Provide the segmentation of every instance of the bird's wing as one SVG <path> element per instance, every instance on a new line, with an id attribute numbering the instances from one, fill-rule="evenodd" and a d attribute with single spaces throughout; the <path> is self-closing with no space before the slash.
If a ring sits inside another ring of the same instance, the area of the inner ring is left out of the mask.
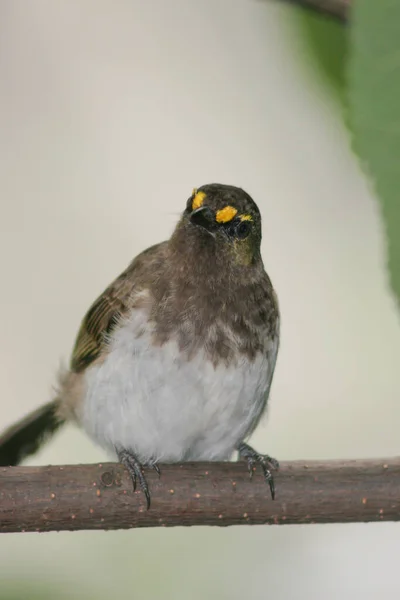
<path id="1" fill-rule="evenodd" d="M 81 372 L 101 354 L 107 342 L 107 338 L 122 317 L 128 314 L 134 300 L 135 292 L 140 290 L 143 283 L 143 276 L 146 270 L 146 264 L 150 264 L 152 258 L 163 244 L 158 244 L 148 249 L 137 257 L 129 266 L 101 295 L 92 305 L 85 316 L 79 330 L 72 355 L 70 367 L 73 372 Z"/>

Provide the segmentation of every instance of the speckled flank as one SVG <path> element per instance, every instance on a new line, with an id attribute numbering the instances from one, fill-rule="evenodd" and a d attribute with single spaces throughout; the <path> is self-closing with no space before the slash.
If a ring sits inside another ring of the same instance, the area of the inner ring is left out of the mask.
<path id="1" fill-rule="evenodd" d="M 266 353 L 258 353 L 253 361 L 245 357 L 227 368 L 223 363 L 216 367 L 199 351 L 189 362 L 181 354 L 175 339 L 159 347 L 152 344 L 151 328 L 143 335 L 137 336 L 147 318 L 146 311 L 136 309 L 113 337 L 108 355 L 102 364 L 88 369 L 85 377 L 87 389 L 82 416 L 82 423 L 86 430 L 98 443 L 111 449 L 115 446 L 132 450 L 144 464 L 154 460 L 173 462 L 184 460 L 224 460 L 230 457 L 238 443 L 252 431 L 266 403 L 277 352 L 277 336 Z"/>

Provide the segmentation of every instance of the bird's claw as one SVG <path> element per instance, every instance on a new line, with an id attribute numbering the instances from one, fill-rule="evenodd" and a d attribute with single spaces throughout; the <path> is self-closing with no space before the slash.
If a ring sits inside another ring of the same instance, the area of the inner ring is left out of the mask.
<path id="1" fill-rule="evenodd" d="M 153 462 L 155 463 L 151 463 L 153 464 L 151 465 L 158 475 L 159 477 L 161 476 L 161 472 L 159 467 L 158 467 L 157 463 Z"/>
<path id="2" fill-rule="evenodd" d="M 270 469 L 277 470 L 279 469 L 279 462 L 268 455 L 262 455 L 257 452 L 247 444 L 243 443 L 238 448 L 240 456 L 247 461 L 250 479 L 252 479 L 254 469 L 256 465 L 260 465 L 262 469 L 265 481 L 268 485 L 270 489 L 272 499 L 275 500 L 275 488 L 274 479 Z"/>
<path id="3" fill-rule="evenodd" d="M 147 510 L 150 508 L 151 500 L 149 489 L 147 482 L 142 470 L 142 465 L 138 460 L 132 453 L 125 450 L 117 451 L 119 460 L 125 467 L 128 471 L 132 480 L 133 486 L 133 490 L 136 491 L 137 481 L 139 481 L 140 487 L 146 498 Z M 153 464 L 153 466 L 160 476 L 160 471 L 157 465 Z"/>

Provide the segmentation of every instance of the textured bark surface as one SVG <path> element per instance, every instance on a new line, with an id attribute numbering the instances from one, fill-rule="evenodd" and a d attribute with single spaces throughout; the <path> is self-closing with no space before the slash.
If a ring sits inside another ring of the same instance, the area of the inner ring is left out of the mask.
<path id="1" fill-rule="evenodd" d="M 382 460 L 306 462 L 282 463 L 280 471 L 275 475 L 276 501 L 271 500 L 269 490 L 260 471 L 256 470 L 250 482 L 245 463 L 186 463 L 182 465 L 161 465 L 161 479 L 153 470 L 145 470 L 152 497 L 151 509 L 147 511 L 142 491 L 133 492 L 131 480 L 122 466 L 111 463 L 105 464 L 37 467 L 8 467 L 0 469 L 0 532 L 118 529 L 140 527 L 206 525 L 333 523 L 383 521 L 396 521 L 400 519 L 400 457 Z"/>

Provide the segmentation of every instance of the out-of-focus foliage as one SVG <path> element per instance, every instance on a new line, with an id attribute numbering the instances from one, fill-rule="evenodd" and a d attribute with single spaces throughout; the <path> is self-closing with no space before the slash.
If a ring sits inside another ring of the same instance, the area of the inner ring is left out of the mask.
<path id="1" fill-rule="evenodd" d="M 373 181 L 385 223 L 388 241 L 390 281 L 400 301 L 400 201 L 398 197 L 400 186 L 400 3 L 388 0 L 379 2 L 354 2 L 348 25 L 301 9 L 293 10 L 293 20 L 296 29 L 301 35 L 305 50 L 305 60 L 311 62 L 340 103 L 344 118 L 353 135 L 353 147 L 366 171 Z"/>
<path id="2" fill-rule="evenodd" d="M 354 2 L 351 18 L 351 27 L 349 33 L 350 46 L 347 78 L 349 105 L 349 120 L 353 134 L 353 146 L 374 182 L 376 191 L 379 198 L 386 227 L 388 242 L 390 276 L 392 286 L 400 301 L 400 3 L 392 0 L 382 0 L 378 2 L 366 1 Z"/>
<path id="3" fill-rule="evenodd" d="M 292 21 L 294 29 L 299 32 L 304 45 L 306 61 L 311 62 L 344 107 L 346 94 L 346 84 L 345 71 L 348 48 L 348 28 L 338 21 L 330 19 L 315 13 L 299 8 L 293 11 L 293 17 Z"/>
<path id="4" fill-rule="evenodd" d="M 24 581 L 19 582 L 15 581 L 5 581 L 0 579 L 0 600 L 67 600 L 73 596 L 74 600 L 79 600 L 79 598 L 88 600 L 88 595 L 77 596 L 75 589 L 71 596 L 71 589 L 67 589 L 63 590 L 59 588 L 54 588 L 45 583 L 40 583 Z"/>

